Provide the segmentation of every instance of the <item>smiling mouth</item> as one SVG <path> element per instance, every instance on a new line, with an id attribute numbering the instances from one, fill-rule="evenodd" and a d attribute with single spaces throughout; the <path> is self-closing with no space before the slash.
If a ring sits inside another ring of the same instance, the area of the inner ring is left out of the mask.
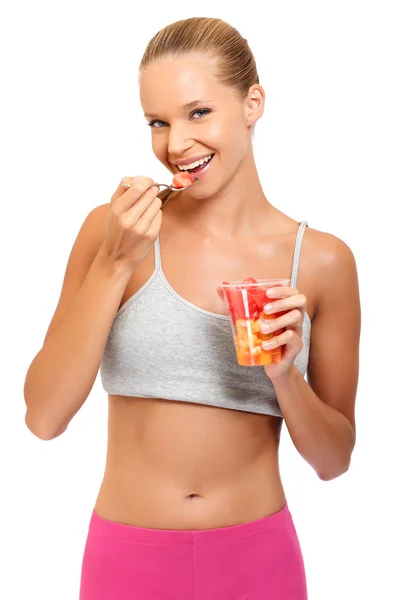
<path id="1" fill-rule="evenodd" d="M 210 164 L 213 159 L 213 158 L 215 155 L 215 153 L 211 155 L 211 159 L 205 163 L 196 167 L 192 169 L 188 169 L 182 170 L 178 168 L 179 172 L 182 172 L 195 173 L 200 171 L 209 164 Z"/>
<path id="2" fill-rule="evenodd" d="M 191 177 L 195 177 L 197 181 L 198 180 L 201 180 L 207 173 L 210 168 L 214 155 L 213 155 L 211 159 L 207 162 L 200 166 L 193 169 L 188 170 L 188 173 L 189 171 Z"/>

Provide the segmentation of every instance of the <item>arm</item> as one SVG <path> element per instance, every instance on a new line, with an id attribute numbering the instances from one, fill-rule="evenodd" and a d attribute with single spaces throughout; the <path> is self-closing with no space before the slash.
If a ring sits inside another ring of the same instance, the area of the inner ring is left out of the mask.
<path id="1" fill-rule="evenodd" d="M 95 381 L 108 335 L 130 276 L 131 272 L 116 266 L 106 259 L 102 245 L 108 205 L 102 205 L 92 211 L 83 224 L 71 251 L 66 270 L 59 302 L 51 322 L 42 348 L 35 357 L 29 367 L 24 386 L 24 395 L 27 408 L 25 420 L 28 427 L 37 437 L 46 440 L 56 437 L 65 431 L 70 421 L 86 400 Z"/>
<path id="2" fill-rule="evenodd" d="M 339 476 L 348 469 L 355 442 L 355 403 L 358 381 L 361 315 L 357 271 L 353 254 L 346 244 L 334 236 L 329 236 L 327 247 L 321 254 L 322 259 L 317 308 L 312 324 L 311 343 L 307 377 L 309 384 L 294 366 L 283 376 L 273 381 L 278 401 L 292 440 L 299 453 L 315 470 L 322 480 L 329 480 Z"/>

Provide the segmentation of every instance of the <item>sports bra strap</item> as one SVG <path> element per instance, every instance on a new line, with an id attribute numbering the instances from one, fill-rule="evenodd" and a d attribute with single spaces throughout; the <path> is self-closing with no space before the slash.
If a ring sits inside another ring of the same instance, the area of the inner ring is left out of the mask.
<path id="1" fill-rule="evenodd" d="M 300 224 L 298 230 L 296 238 L 292 268 L 290 283 L 290 287 L 296 287 L 299 267 L 300 251 L 301 253 L 302 242 L 305 230 L 308 225 L 307 221 L 303 220 Z"/>
<path id="2" fill-rule="evenodd" d="M 160 245 L 159 235 L 156 239 L 154 246 L 154 254 L 155 270 L 158 271 L 160 270 L 161 264 Z"/>

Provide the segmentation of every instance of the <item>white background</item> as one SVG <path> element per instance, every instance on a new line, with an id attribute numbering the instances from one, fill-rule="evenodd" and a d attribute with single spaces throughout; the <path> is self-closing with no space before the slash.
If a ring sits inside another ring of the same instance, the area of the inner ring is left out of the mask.
<path id="1" fill-rule="evenodd" d="M 285 430 L 281 448 L 281 467 L 288 501 L 302 545 L 307 572 L 310 600 L 399 599 L 399 494 L 395 489 L 398 477 L 399 366 L 399 224 L 394 215 L 399 202 L 399 41 L 395 2 L 314 1 L 231 3 L 162 3 L 141 16 L 135 2 L 70 1 L 63 3 L 40 0 L 15 2 L 2 9 L 0 36 L 2 62 L 1 127 L 1 384 L 0 448 L 1 464 L 1 563 L 0 594 L 1 599 L 70 600 L 78 597 L 81 560 L 91 511 L 100 485 L 105 459 L 107 398 L 98 378 L 88 399 L 63 436 L 46 443 L 35 438 L 24 425 L 23 385 L 28 366 L 40 348 L 59 296 L 69 252 L 83 220 L 92 208 L 109 200 L 122 177 L 142 174 L 169 182 L 169 174 L 151 154 L 150 135 L 139 102 L 137 70 L 148 40 L 167 23 L 192 16 L 219 16 L 240 30 L 255 54 L 261 83 L 266 91 L 266 108 L 255 134 L 255 155 L 265 193 L 272 203 L 297 220 L 307 219 L 311 227 L 335 234 L 351 246 L 358 265 L 362 306 L 361 368 L 357 404 L 357 442 L 350 471 L 332 482 L 322 482 L 297 453 Z"/>

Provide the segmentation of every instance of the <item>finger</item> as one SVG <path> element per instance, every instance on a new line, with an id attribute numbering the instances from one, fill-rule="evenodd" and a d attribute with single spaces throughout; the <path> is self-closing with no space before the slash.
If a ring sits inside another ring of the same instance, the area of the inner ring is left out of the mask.
<path id="1" fill-rule="evenodd" d="M 156 196 L 155 198 L 141 217 L 137 222 L 138 227 L 145 232 L 148 230 L 153 220 L 161 209 L 162 203 L 161 199 Z"/>
<path id="2" fill-rule="evenodd" d="M 147 231 L 147 236 L 150 238 L 155 238 L 158 236 L 160 229 L 163 216 L 163 214 L 161 210 L 159 210 L 152 221 Z"/>
<path id="3" fill-rule="evenodd" d="M 296 295 L 300 293 L 297 289 L 289 286 L 275 286 L 267 289 L 266 292 L 267 297 L 276 298 L 282 298 L 293 295 Z"/>
<path id="4" fill-rule="evenodd" d="M 297 293 L 296 295 L 292 295 L 286 298 L 274 301 L 265 305 L 263 309 L 266 314 L 272 314 L 278 312 L 284 311 L 297 308 L 302 311 L 302 314 L 304 314 L 306 308 L 307 302 L 307 298 L 302 294 Z"/>
<path id="5" fill-rule="evenodd" d="M 220 299 L 225 302 L 225 300 L 222 288 L 221 286 L 217 286 L 217 293 Z"/>
<path id="6" fill-rule="evenodd" d="M 124 194 L 127 190 L 128 189 L 123 186 L 128 183 L 129 183 L 129 185 L 133 184 L 134 181 L 138 179 L 138 175 L 133 177 L 124 177 L 120 182 L 117 188 L 114 193 L 111 197 L 111 204 L 119 197 Z"/>
<path id="7" fill-rule="evenodd" d="M 111 198 L 111 204 L 116 215 L 119 215 L 126 211 L 149 189 L 154 185 L 154 181 L 151 178 L 143 176 L 138 176 L 136 177 L 126 177 L 122 179 L 116 191 Z M 127 189 L 123 187 L 123 183 L 131 183 L 131 187 Z"/>
<path id="8" fill-rule="evenodd" d="M 154 201 L 157 197 L 159 191 L 157 187 L 151 187 L 129 208 L 123 216 L 125 225 L 132 226 L 139 221 L 149 207 Z"/>
<path id="9" fill-rule="evenodd" d="M 260 321 L 260 329 L 262 333 L 267 334 L 277 330 L 282 329 L 286 327 L 293 327 L 299 330 L 303 329 L 302 328 L 303 316 L 301 311 L 297 308 L 282 316 L 266 321 L 261 318 Z"/>
<path id="10" fill-rule="evenodd" d="M 295 348 L 299 352 L 303 346 L 303 342 L 301 338 L 297 333 L 290 329 L 288 329 L 278 336 L 274 337 L 269 340 L 262 343 L 262 347 L 267 350 L 275 349 L 282 345 L 287 344 Z"/>

